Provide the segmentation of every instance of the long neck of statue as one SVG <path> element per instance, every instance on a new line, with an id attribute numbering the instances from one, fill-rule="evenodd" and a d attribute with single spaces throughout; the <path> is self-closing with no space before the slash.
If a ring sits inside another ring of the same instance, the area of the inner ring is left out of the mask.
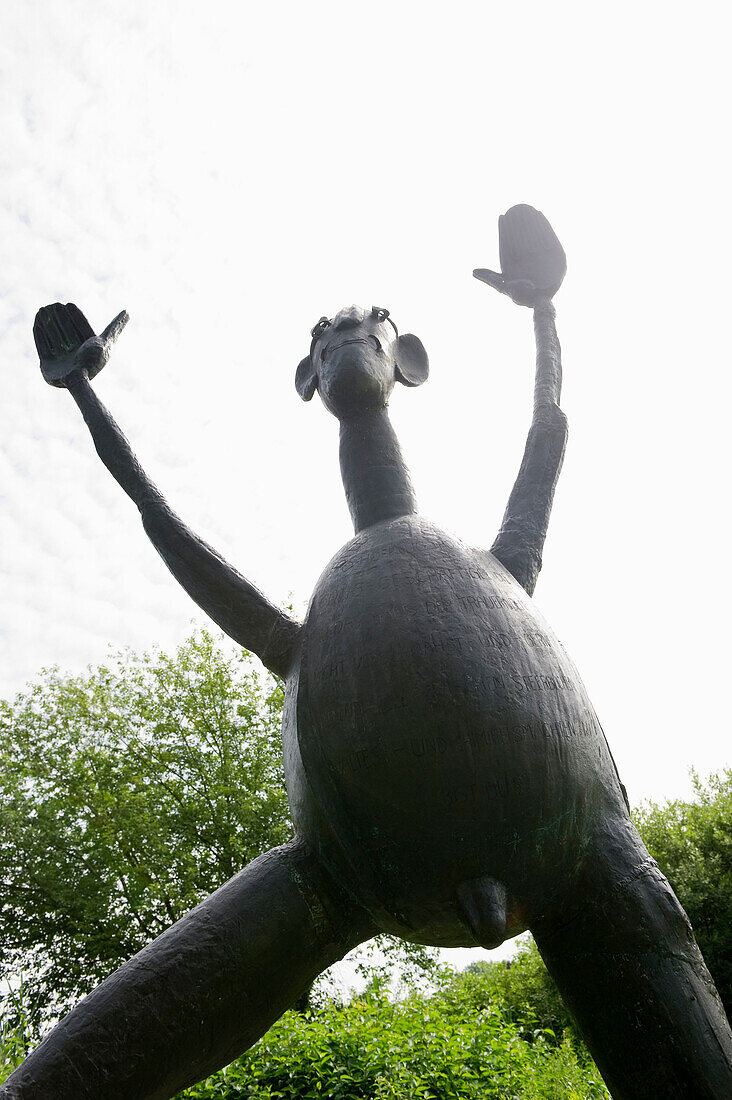
<path id="1" fill-rule="evenodd" d="M 404 461 L 396 435 L 390 422 L 386 407 L 340 421 L 340 465 L 346 497 L 356 533 L 382 521 L 416 513 L 417 505 L 408 470 Z"/>

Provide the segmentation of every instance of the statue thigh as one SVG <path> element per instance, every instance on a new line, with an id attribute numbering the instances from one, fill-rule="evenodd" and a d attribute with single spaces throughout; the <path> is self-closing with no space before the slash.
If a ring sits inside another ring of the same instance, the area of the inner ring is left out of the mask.
<path id="1" fill-rule="evenodd" d="M 0 1089 L 1 1100 L 35 1100 L 42 1096 L 58 1100 L 164 1100 L 232 1061 L 257 1040 L 325 968 L 375 932 L 368 917 L 354 906 L 332 882 L 304 843 L 297 839 L 258 858 L 114 973 L 66 1016 Z"/>
<path id="2" fill-rule="evenodd" d="M 629 818 L 619 815 L 603 824 L 588 851 L 580 876 L 542 919 L 532 923 L 532 931 L 545 962 L 576 1021 L 615 1100 L 724 1100 L 732 1095 L 732 1042 L 725 1012 L 695 940 L 689 921 L 671 888 L 648 853 Z"/>

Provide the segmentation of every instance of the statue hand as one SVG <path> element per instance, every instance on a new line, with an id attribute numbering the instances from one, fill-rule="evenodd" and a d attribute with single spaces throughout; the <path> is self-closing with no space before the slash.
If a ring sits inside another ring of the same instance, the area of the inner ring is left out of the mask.
<path id="1" fill-rule="evenodd" d="M 487 269 L 474 269 L 474 276 L 508 296 L 519 305 L 534 307 L 542 300 L 551 299 L 559 288 L 566 272 L 566 258 L 563 248 L 545 217 L 532 207 L 522 204 L 513 207 L 499 218 L 499 244 L 502 272 L 498 273 Z"/>
<path id="2" fill-rule="evenodd" d="M 99 336 L 95 335 L 88 321 L 75 304 L 54 303 L 39 310 L 35 319 L 33 331 L 43 377 L 49 384 L 65 388 L 68 377 L 76 370 L 85 370 L 89 378 L 93 378 L 107 363 L 112 346 L 129 319 L 127 312 L 122 310 Z"/>

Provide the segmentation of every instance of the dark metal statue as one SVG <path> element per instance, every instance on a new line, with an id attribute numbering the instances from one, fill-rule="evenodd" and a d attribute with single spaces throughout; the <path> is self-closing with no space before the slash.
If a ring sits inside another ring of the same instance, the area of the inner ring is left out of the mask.
<path id="1" fill-rule="evenodd" d="M 306 401 L 316 392 L 340 423 L 340 462 L 356 536 L 335 555 L 318 582 L 303 625 L 283 613 L 185 526 L 143 472 L 123 435 L 90 386 L 128 317 L 122 313 L 98 338 L 75 305 L 41 308 L 34 329 L 45 380 L 68 389 L 82 411 L 101 459 L 139 509 L 146 532 L 176 578 L 217 625 L 286 681 L 283 753 L 296 840 L 259 858 L 112 975 L 66 1017 L 6 1083 L 5 1100 L 162 1100 L 234 1059 L 258 1038 L 323 969 L 379 930 L 431 945 L 492 947 L 529 928 L 616 1100 L 727 1100 L 732 1094 L 732 1034 L 682 908 L 630 822 L 625 795 L 600 725 L 575 667 L 530 599 L 541 565 L 541 553 L 566 440 L 566 419 L 559 406 L 562 367 L 551 299 L 565 275 L 565 253 L 542 214 L 520 205 L 500 219 L 501 274 L 480 270 L 475 275 L 533 312 L 538 356 L 533 422 L 500 532 L 490 551 L 466 548 L 421 516 L 386 406 L 396 381 L 415 387 L 428 377 L 428 355 L 415 335 L 399 335 L 386 309 L 349 307 L 315 325 L 309 353 L 296 370 L 297 393 Z"/>

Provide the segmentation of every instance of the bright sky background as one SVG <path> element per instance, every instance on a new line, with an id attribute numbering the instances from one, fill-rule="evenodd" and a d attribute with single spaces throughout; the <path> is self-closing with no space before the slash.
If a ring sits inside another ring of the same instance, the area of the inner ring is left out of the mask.
<path id="1" fill-rule="evenodd" d="M 74 671 L 104 660 L 109 647 L 174 647 L 202 617 L 149 546 L 136 512 L 98 460 L 74 402 L 41 380 L 30 330 L 37 307 L 56 300 L 77 302 L 98 331 L 123 307 L 132 318 L 96 388 L 178 514 L 270 596 L 303 610 L 320 570 L 352 532 L 338 471 L 336 422 L 318 403 L 301 404 L 292 383 L 315 320 L 351 302 L 388 306 L 401 330 L 418 333 L 430 353 L 432 376 L 424 388 L 394 393 L 392 415 L 425 513 L 473 545 L 491 545 L 518 467 L 531 412 L 534 355 L 531 315 L 471 278 L 473 266 L 498 266 L 497 216 L 516 202 L 531 202 L 548 216 L 568 252 L 569 273 L 556 301 L 565 375 L 563 403 L 572 432 L 535 599 L 576 660 L 602 721 L 632 801 L 688 795 L 690 765 L 704 773 L 730 764 L 728 562 L 730 357 L 729 44 L 720 3 L 405 3 L 277 3 L 8 0 L 2 14 L 0 349 L 0 694 L 11 695 L 46 664 Z"/>

